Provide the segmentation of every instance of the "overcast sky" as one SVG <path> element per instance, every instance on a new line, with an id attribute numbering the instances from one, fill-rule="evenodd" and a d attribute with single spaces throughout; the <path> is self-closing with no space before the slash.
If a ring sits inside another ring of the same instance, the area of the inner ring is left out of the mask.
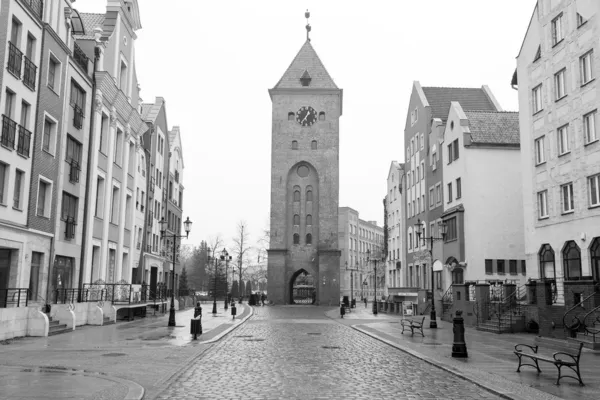
<path id="1" fill-rule="evenodd" d="M 256 1 L 139 0 L 142 27 L 136 42 L 136 68 L 144 102 L 153 102 L 156 95 L 166 98 L 168 127 L 181 126 L 184 163 L 184 219 L 188 216 L 194 223 L 188 244 L 195 244 L 219 233 L 230 247 L 239 220 L 247 221 L 253 243 L 268 226 L 270 203 L 271 102 L 267 90 L 276 84 L 306 39 L 304 11 L 310 9 L 311 42 L 337 86 L 344 90 L 343 114 L 340 123 L 340 206 L 348 206 L 358 210 L 362 219 L 383 222 L 382 200 L 386 193 L 387 174 L 391 160 L 404 161 L 403 132 L 412 83 L 416 79 L 424 86 L 477 87 L 487 84 L 505 110 L 518 110 L 517 92 L 511 89 L 510 81 L 516 66 L 516 58 L 533 11 L 536 0 L 408 0 L 359 2 L 346 0 Z M 79 0 L 73 4 L 80 12 L 105 12 L 106 0 Z"/>

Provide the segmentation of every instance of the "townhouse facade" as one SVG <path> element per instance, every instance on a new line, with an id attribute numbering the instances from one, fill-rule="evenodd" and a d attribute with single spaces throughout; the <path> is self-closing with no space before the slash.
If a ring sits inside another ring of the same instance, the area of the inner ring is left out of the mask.
<path id="1" fill-rule="evenodd" d="M 404 164 L 392 160 L 387 179 L 387 193 L 384 200 L 386 205 L 387 232 L 387 244 L 386 273 L 387 277 L 386 282 L 386 289 L 403 287 L 405 283 L 402 273 L 402 267 L 405 259 L 404 244 L 405 240 L 404 236 L 404 220 L 405 216 L 403 196 Z"/>
<path id="2" fill-rule="evenodd" d="M 338 230 L 338 246 L 341 251 L 340 266 L 340 296 L 349 296 L 352 290 L 352 298 L 359 299 L 365 296 L 373 296 L 377 293 L 378 298 L 385 293 L 385 264 L 381 262 L 383 246 L 383 228 L 378 226 L 376 221 L 367 221 L 360 219 L 359 212 L 349 207 L 339 207 Z M 377 277 L 375 275 L 374 262 L 368 260 L 368 250 L 371 258 L 379 256 Z M 375 283 L 378 287 L 375 293 Z"/>
<path id="3" fill-rule="evenodd" d="M 474 284 L 485 281 L 498 291 L 507 282 L 522 286 L 525 282 L 526 265 L 523 239 L 524 233 L 522 214 L 523 210 L 521 188 L 519 184 L 521 171 L 520 161 L 519 112 L 489 111 L 465 111 L 459 102 L 452 101 L 440 149 L 447 155 L 442 166 L 445 192 L 442 219 L 446 226 L 446 235 L 443 245 L 443 257 L 448 267 L 442 270 L 441 279 L 436 282 L 436 290 L 442 290 L 441 281 L 457 283 L 471 283 L 471 298 L 474 298 Z"/>
<path id="4" fill-rule="evenodd" d="M 587 290 L 600 280 L 600 134 L 598 130 L 598 108 L 600 104 L 600 87 L 597 82 L 600 72 L 598 38 L 600 34 L 600 6 L 599 2 L 580 0 L 566 0 L 559 2 L 538 1 L 535 8 L 517 59 L 517 68 L 513 77 L 513 87 L 518 89 L 520 116 L 521 156 L 525 234 L 525 248 L 528 278 L 541 280 L 549 285 L 552 305 L 571 307 L 575 291 L 583 298 Z"/>

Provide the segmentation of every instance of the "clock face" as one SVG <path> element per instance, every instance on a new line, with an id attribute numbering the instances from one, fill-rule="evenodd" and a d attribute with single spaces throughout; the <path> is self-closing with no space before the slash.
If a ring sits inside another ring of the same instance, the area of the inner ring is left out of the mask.
<path id="1" fill-rule="evenodd" d="M 296 112 L 296 121 L 303 126 L 310 126 L 317 121 L 317 113 L 312 107 L 308 106 L 304 106 Z"/>

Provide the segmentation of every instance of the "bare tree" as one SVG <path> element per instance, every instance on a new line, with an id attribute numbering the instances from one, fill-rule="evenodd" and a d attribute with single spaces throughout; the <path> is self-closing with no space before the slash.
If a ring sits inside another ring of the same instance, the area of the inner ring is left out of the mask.
<path id="1" fill-rule="evenodd" d="M 249 263 L 248 257 L 250 249 L 248 236 L 249 238 L 248 226 L 245 221 L 239 221 L 237 228 L 237 236 L 233 238 L 234 245 L 234 249 L 233 251 L 236 258 L 238 276 L 240 287 L 242 284 L 242 280 L 244 276 L 244 273 Z"/>
<path id="2" fill-rule="evenodd" d="M 209 247 L 207 252 L 209 257 L 213 260 L 219 255 L 215 255 L 220 251 L 219 249 L 224 243 L 219 233 L 215 236 L 211 236 L 207 242 Z M 207 274 L 210 276 L 214 276 L 214 271 L 210 269 L 210 261 L 207 264 Z M 213 263 L 216 261 L 212 261 Z"/>

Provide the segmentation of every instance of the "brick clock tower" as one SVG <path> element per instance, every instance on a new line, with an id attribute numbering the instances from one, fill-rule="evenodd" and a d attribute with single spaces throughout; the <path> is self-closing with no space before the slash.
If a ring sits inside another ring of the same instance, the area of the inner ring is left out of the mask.
<path id="1" fill-rule="evenodd" d="M 311 44 L 308 34 L 311 25 L 307 25 L 307 40 L 275 87 L 269 90 L 272 106 L 271 202 L 270 215 L 270 248 L 268 252 L 268 299 L 275 304 L 293 304 L 292 289 L 295 280 L 300 274 L 312 276 L 315 288 L 315 304 L 326 305 L 338 305 L 340 297 L 340 251 L 338 247 L 339 163 L 339 119 L 342 113 L 342 89 L 338 88 L 326 70 Z"/>

